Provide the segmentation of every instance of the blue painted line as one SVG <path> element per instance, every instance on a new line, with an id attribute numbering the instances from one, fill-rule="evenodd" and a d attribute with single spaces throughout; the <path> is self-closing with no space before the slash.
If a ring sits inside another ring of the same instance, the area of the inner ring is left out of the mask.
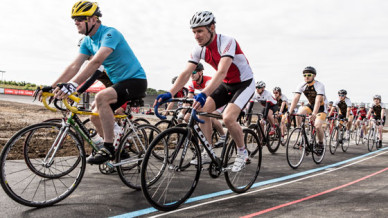
<path id="1" fill-rule="evenodd" d="M 254 188 L 266 185 L 283 181 L 303 176 L 310 174 L 330 168 L 336 167 L 356 160 L 369 156 L 374 154 L 388 149 L 388 147 L 375 151 L 367 153 L 363 155 L 348 159 L 337 163 L 331 164 L 326 166 L 297 173 L 286 176 L 281 177 L 260 182 L 258 182 L 252 185 L 252 188 Z M 234 192 L 229 189 L 227 190 L 221 191 L 209 194 L 199 196 L 188 199 L 184 204 L 189 203 L 195 202 L 212 198 L 234 193 Z M 123 218 L 136 217 L 159 211 L 152 207 L 140 210 L 139 210 L 124 214 L 112 217 L 115 218 Z"/>

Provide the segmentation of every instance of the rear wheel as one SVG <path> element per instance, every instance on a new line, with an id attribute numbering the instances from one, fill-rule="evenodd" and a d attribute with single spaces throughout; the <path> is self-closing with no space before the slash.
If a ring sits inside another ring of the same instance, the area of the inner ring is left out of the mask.
<path id="1" fill-rule="evenodd" d="M 334 155 L 338 146 L 339 140 L 339 134 L 338 129 L 339 128 L 335 127 L 332 132 L 330 136 L 329 143 L 330 153 Z"/>
<path id="2" fill-rule="evenodd" d="M 287 143 L 287 147 L 286 151 L 287 161 L 290 167 L 294 169 L 298 168 L 301 164 L 303 160 L 305 154 L 306 144 L 304 139 L 303 136 L 301 128 L 295 128 L 290 134 Z"/>
<path id="3" fill-rule="evenodd" d="M 268 141 L 267 146 L 270 153 L 275 154 L 278 149 L 280 145 L 281 137 L 280 129 L 276 124 L 275 130 L 273 135 L 270 135 L 271 126 L 268 122 L 267 131 L 267 139 Z"/>
<path id="4" fill-rule="evenodd" d="M 237 148 L 235 143 L 233 140 L 229 143 L 225 159 L 224 166 L 227 170 L 224 175 L 228 186 L 232 190 L 237 193 L 242 193 L 248 190 L 252 186 L 256 179 L 260 171 L 262 155 L 261 148 L 259 144 L 259 140 L 256 134 L 253 130 L 249 129 L 243 129 L 244 138 L 244 142 L 245 146 L 248 151 L 257 150 L 255 153 L 248 152 L 249 156 L 248 159 L 240 171 L 236 172 L 232 172 L 231 169 L 237 156 Z"/>

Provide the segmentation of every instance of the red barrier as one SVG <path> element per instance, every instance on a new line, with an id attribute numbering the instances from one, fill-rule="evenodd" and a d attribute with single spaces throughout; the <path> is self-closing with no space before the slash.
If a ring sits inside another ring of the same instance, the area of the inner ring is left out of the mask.
<path id="1" fill-rule="evenodd" d="M 24 90 L 10 89 L 6 89 L 5 87 L 4 92 L 4 94 L 18 95 L 22 95 L 31 96 L 33 95 L 34 91 L 30 90 Z"/>

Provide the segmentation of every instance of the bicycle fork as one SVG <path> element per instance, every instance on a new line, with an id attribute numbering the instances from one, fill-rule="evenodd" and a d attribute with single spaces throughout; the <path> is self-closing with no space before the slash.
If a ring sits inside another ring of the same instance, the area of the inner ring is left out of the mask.
<path id="1" fill-rule="evenodd" d="M 46 155 L 43 161 L 42 166 L 43 166 L 47 168 L 51 167 L 52 163 L 53 165 L 55 155 L 62 144 L 70 128 L 70 126 L 68 125 L 62 125 L 61 129 L 60 129 L 59 133 L 56 138 L 50 149 Z"/>

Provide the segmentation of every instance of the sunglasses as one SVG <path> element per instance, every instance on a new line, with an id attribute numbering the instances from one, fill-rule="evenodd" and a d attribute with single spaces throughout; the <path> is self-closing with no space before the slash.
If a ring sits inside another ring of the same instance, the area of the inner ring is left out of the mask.
<path id="1" fill-rule="evenodd" d="M 73 20 L 75 21 L 82 22 L 88 19 L 87 18 L 86 16 L 80 16 L 78 17 L 74 17 Z"/>
<path id="2" fill-rule="evenodd" d="M 312 77 L 313 74 L 303 74 L 304 77 Z"/>
<path id="3" fill-rule="evenodd" d="M 192 73 L 193 75 L 197 74 L 197 71 L 193 71 Z"/>
<path id="4" fill-rule="evenodd" d="M 260 89 L 265 87 L 258 87 L 257 85 L 256 89 Z"/>
<path id="5" fill-rule="evenodd" d="M 338 95 L 341 97 L 345 97 L 345 95 L 341 94 Z"/>
<path id="6" fill-rule="evenodd" d="M 279 92 L 273 92 L 273 94 L 279 94 Z"/>

